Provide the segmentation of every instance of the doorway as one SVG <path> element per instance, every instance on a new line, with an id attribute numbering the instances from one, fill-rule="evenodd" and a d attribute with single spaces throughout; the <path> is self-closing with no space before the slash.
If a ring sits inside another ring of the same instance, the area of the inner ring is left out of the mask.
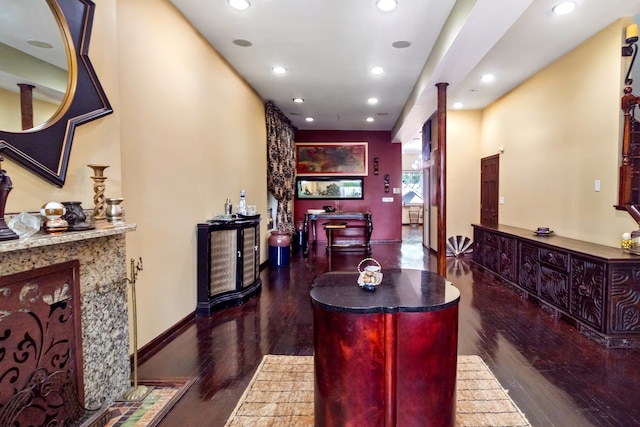
<path id="1" fill-rule="evenodd" d="M 498 215 L 498 206 L 499 198 L 498 194 L 499 172 L 499 154 L 487 157 L 481 159 L 481 203 L 480 222 L 484 225 L 498 225 L 499 220 Z"/>

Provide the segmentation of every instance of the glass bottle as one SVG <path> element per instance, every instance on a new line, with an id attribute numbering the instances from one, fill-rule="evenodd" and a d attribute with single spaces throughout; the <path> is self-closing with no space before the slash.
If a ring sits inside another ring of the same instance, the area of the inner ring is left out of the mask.
<path id="1" fill-rule="evenodd" d="M 248 214 L 247 213 L 246 208 L 245 191 L 243 189 L 240 194 L 240 201 L 237 207 L 237 214 L 244 215 Z"/>

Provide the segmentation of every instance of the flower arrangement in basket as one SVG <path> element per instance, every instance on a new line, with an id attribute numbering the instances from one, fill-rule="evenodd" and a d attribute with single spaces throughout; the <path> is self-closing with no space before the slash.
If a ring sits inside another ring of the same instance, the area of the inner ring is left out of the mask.
<path id="1" fill-rule="evenodd" d="M 370 291 L 370 292 L 375 291 L 375 287 L 382 282 L 383 275 L 381 271 L 381 267 L 378 261 L 372 258 L 364 258 L 358 265 L 358 273 L 359 271 L 358 282 L 359 286 L 365 290 Z M 364 265 L 370 262 L 376 265 Z"/>

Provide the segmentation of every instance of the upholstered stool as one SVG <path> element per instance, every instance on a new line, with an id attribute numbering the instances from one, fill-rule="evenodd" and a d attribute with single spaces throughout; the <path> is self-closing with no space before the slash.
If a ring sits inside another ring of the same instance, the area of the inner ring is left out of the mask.
<path id="1" fill-rule="evenodd" d="M 334 230 L 347 229 L 347 222 L 328 222 L 324 224 L 327 237 L 327 247 L 326 251 L 328 255 L 331 255 L 331 251 L 333 244 L 333 234 Z"/>

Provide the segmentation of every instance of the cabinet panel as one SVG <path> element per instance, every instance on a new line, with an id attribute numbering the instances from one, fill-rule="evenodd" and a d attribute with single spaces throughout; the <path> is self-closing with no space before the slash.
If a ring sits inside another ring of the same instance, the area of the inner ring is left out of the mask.
<path id="1" fill-rule="evenodd" d="M 520 242 L 519 259 L 518 263 L 519 267 L 518 281 L 519 285 L 537 296 L 538 278 L 538 248 L 530 244 Z"/>
<path id="2" fill-rule="evenodd" d="M 571 314 L 602 331 L 604 312 L 604 293 L 606 268 L 604 264 L 592 261 L 575 255 L 571 257 Z"/>
<path id="3" fill-rule="evenodd" d="M 499 241 L 500 252 L 499 269 L 499 274 L 511 281 L 516 281 L 516 243 L 515 239 L 506 237 L 500 236 Z"/>
<path id="4" fill-rule="evenodd" d="M 236 280 L 236 274 L 238 258 L 237 255 L 237 230 L 221 230 L 210 234 L 210 283 L 208 289 L 208 296 L 215 295 L 224 292 L 235 290 L 237 285 Z"/>
<path id="5" fill-rule="evenodd" d="M 612 268 L 610 295 L 610 305 L 612 308 L 610 315 L 610 330 L 605 332 L 612 333 L 616 333 L 631 332 L 640 333 L 640 266 L 619 266 L 617 265 Z"/>
<path id="6" fill-rule="evenodd" d="M 243 230 L 242 273 L 242 287 L 250 285 L 258 278 L 259 270 L 259 227 L 249 228 Z"/>
<path id="7" fill-rule="evenodd" d="M 569 278 L 567 273 L 559 271 L 546 265 L 540 264 L 540 297 L 559 308 L 569 311 Z"/>

